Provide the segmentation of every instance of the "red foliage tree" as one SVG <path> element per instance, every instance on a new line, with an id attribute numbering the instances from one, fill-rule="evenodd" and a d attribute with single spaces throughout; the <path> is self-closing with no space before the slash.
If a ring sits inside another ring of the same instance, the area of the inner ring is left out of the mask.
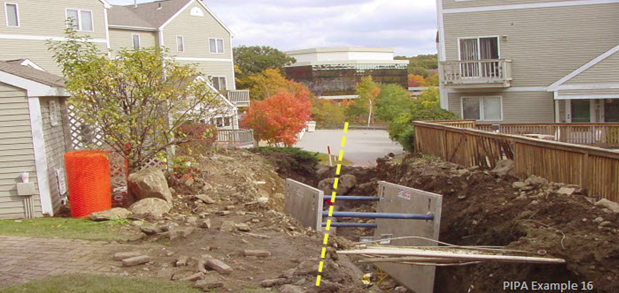
<path id="1" fill-rule="evenodd" d="M 297 135 L 305 126 L 305 122 L 310 120 L 311 110 L 312 105 L 309 96 L 309 91 L 302 90 L 295 93 L 285 92 L 281 92 L 269 97 L 263 101 L 253 101 L 244 118 L 241 122 L 241 126 L 253 129 L 256 140 L 265 140 L 270 144 L 282 143 L 287 146 L 292 146 L 297 140 Z"/>

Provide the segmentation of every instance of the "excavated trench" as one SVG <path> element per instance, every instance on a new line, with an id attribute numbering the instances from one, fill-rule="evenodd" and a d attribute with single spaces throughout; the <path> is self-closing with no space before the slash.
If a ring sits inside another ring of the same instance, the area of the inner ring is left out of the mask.
<path id="1" fill-rule="evenodd" d="M 380 160 L 376 168 L 344 167 L 340 173 L 355 175 L 358 184 L 347 194 L 376 196 L 377 182 L 383 180 L 444 195 L 440 237 L 441 241 L 459 245 L 501 246 L 510 249 L 528 251 L 565 259 L 566 265 L 513 264 L 509 263 L 487 263 L 455 267 L 437 267 L 434 292 L 500 292 L 513 290 L 514 282 L 526 282 L 529 292 L 533 282 L 555 284 L 577 283 L 579 289 L 565 292 L 619 292 L 619 248 L 616 244 L 618 216 L 611 211 L 594 206 L 596 199 L 589 197 L 576 186 L 570 186 L 576 191 L 570 195 L 559 194 L 558 190 L 567 185 L 548 182 L 541 178 L 528 179 L 524 189 L 515 188 L 518 178 L 508 176 L 498 177 L 488 170 L 468 169 L 452 164 L 409 156 L 401 163 Z M 333 177 L 334 168 L 321 167 L 316 175 L 308 175 L 295 178 L 315 186 L 321 180 Z M 373 230 L 365 228 L 338 229 L 338 235 L 357 242 L 360 236 L 373 235 Z M 369 212 L 374 211 L 372 203 L 340 202 L 337 206 L 338 210 Z M 342 219 L 369 222 L 373 220 Z"/>

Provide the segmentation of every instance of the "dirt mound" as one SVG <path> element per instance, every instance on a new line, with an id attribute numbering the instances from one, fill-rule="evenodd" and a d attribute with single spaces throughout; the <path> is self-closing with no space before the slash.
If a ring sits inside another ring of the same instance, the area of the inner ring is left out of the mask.
<path id="1" fill-rule="evenodd" d="M 380 163 L 377 168 L 378 179 L 396 183 L 444 195 L 440 237 L 442 241 L 463 245 L 482 245 L 505 246 L 509 249 L 531 251 L 566 259 L 567 264 L 562 266 L 511 264 L 485 264 L 472 266 L 448 268 L 438 268 L 435 292 L 464 292 L 474 287 L 476 292 L 492 292 L 502 290 L 504 281 L 573 282 L 592 282 L 595 292 L 619 292 L 619 248 L 615 243 L 618 234 L 617 215 L 608 209 L 600 209 L 594 206 L 595 199 L 587 197 L 578 186 L 550 183 L 543 179 L 534 177 L 522 183 L 515 177 L 497 178 L 488 171 L 475 168 L 466 169 L 454 164 L 410 156 L 400 164 Z"/>

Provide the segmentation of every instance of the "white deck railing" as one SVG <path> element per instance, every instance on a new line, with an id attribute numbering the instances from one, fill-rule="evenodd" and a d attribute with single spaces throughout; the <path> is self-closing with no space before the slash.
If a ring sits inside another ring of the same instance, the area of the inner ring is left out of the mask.
<path id="1" fill-rule="evenodd" d="M 511 70 L 511 60 L 501 59 L 494 59 L 492 60 L 478 60 L 456 61 L 449 61 L 441 62 L 443 73 L 443 82 L 447 85 L 467 85 L 490 84 L 498 84 L 505 87 L 509 86 L 512 79 Z"/>
<path id="2" fill-rule="evenodd" d="M 249 90 L 229 90 L 226 92 L 226 96 L 229 101 L 237 107 L 249 107 L 250 105 L 250 95 Z"/>
<path id="3" fill-rule="evenodd" d="M 237 129 L 233 130 L 229 129 L 218 129 L 217 139 L 218 143 L 223 144 L 235 146 L 253 146 L 255 142 L 253 132 L 253 130 L 249 129 Z"/>

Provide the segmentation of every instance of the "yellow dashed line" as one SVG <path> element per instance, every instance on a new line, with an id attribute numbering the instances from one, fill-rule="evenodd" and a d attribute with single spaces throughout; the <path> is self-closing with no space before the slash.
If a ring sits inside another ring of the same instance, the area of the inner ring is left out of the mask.
<path id="1" fill-rule="evenodd" d="M 336 197 L 337 196 L 335 191 L 333 191 L 332 194 L 331 202 L 334 203 L 335 203 Z"/>
<path id="2" fill-rule="evenodd" d="M 340 150 L 339 157 L 338 156 L 338 161 L 342 161 L 343 160 L 343 156 L 344 152 L 343 150 Z"/>
<path id="3" fill-rule="evenodd" d="M 330 206 L 328 216 L 331 217 L 332 217 L 333 210 L 333 206 Z"/>
<path id="4" fill-rule="evenodd" d="M 344 128 L 344 133 L 347 133 L 349 124 L 350 123 L 346 122 Z"/>
<path id="5" fill-rule="evenodd" d="M 347 136 L 343 136 L 342 138 L 341 147 L 345 147 L 346 137 Z"/>
<path id="6" fill-rule="evenodd" d="M 316 286 L 320 286 L 321 279 L 321 275 L 318 275 L 317 277 Z"/>
<path id="7" fill-rule="evenodd" d="M 334 178 L 334 183 L 333 188 L 336 189 L 337 189 L 338 184 L 339 180 L 339 178 Z"/>
<path id="8" fill-rule="evenodd" d="M 328 242 L 328 240 L 329 234 L 325 234 L 323 243 L 325 246 Z"/>
<path id="9" fill-rule="evenodd" d="M 321 259 L 324 259 L 326 255 L 326 247 L 323 247 L 322 250 L 321 255 Z"/>
<path id="10" fill-rule="evenodd" d="M 321 273 L 322 273 L 324 262 L 322 261 L 320 261 L 319 268 L 318 272 L 319 271 Z"/>
<path id="11" fill-rule="evenodd" d="M 341 170 L 341 164 L 338 164 L 337 167 L 336 171 L 336 175 L 338 175 L 339 177 Z"/>
<path id="12" fill-rule="evenodd" d="M 331 220 L 329 219 L 328 218 L 326 226 L 326 230 L 329 231 L 330 230 Z"/>

